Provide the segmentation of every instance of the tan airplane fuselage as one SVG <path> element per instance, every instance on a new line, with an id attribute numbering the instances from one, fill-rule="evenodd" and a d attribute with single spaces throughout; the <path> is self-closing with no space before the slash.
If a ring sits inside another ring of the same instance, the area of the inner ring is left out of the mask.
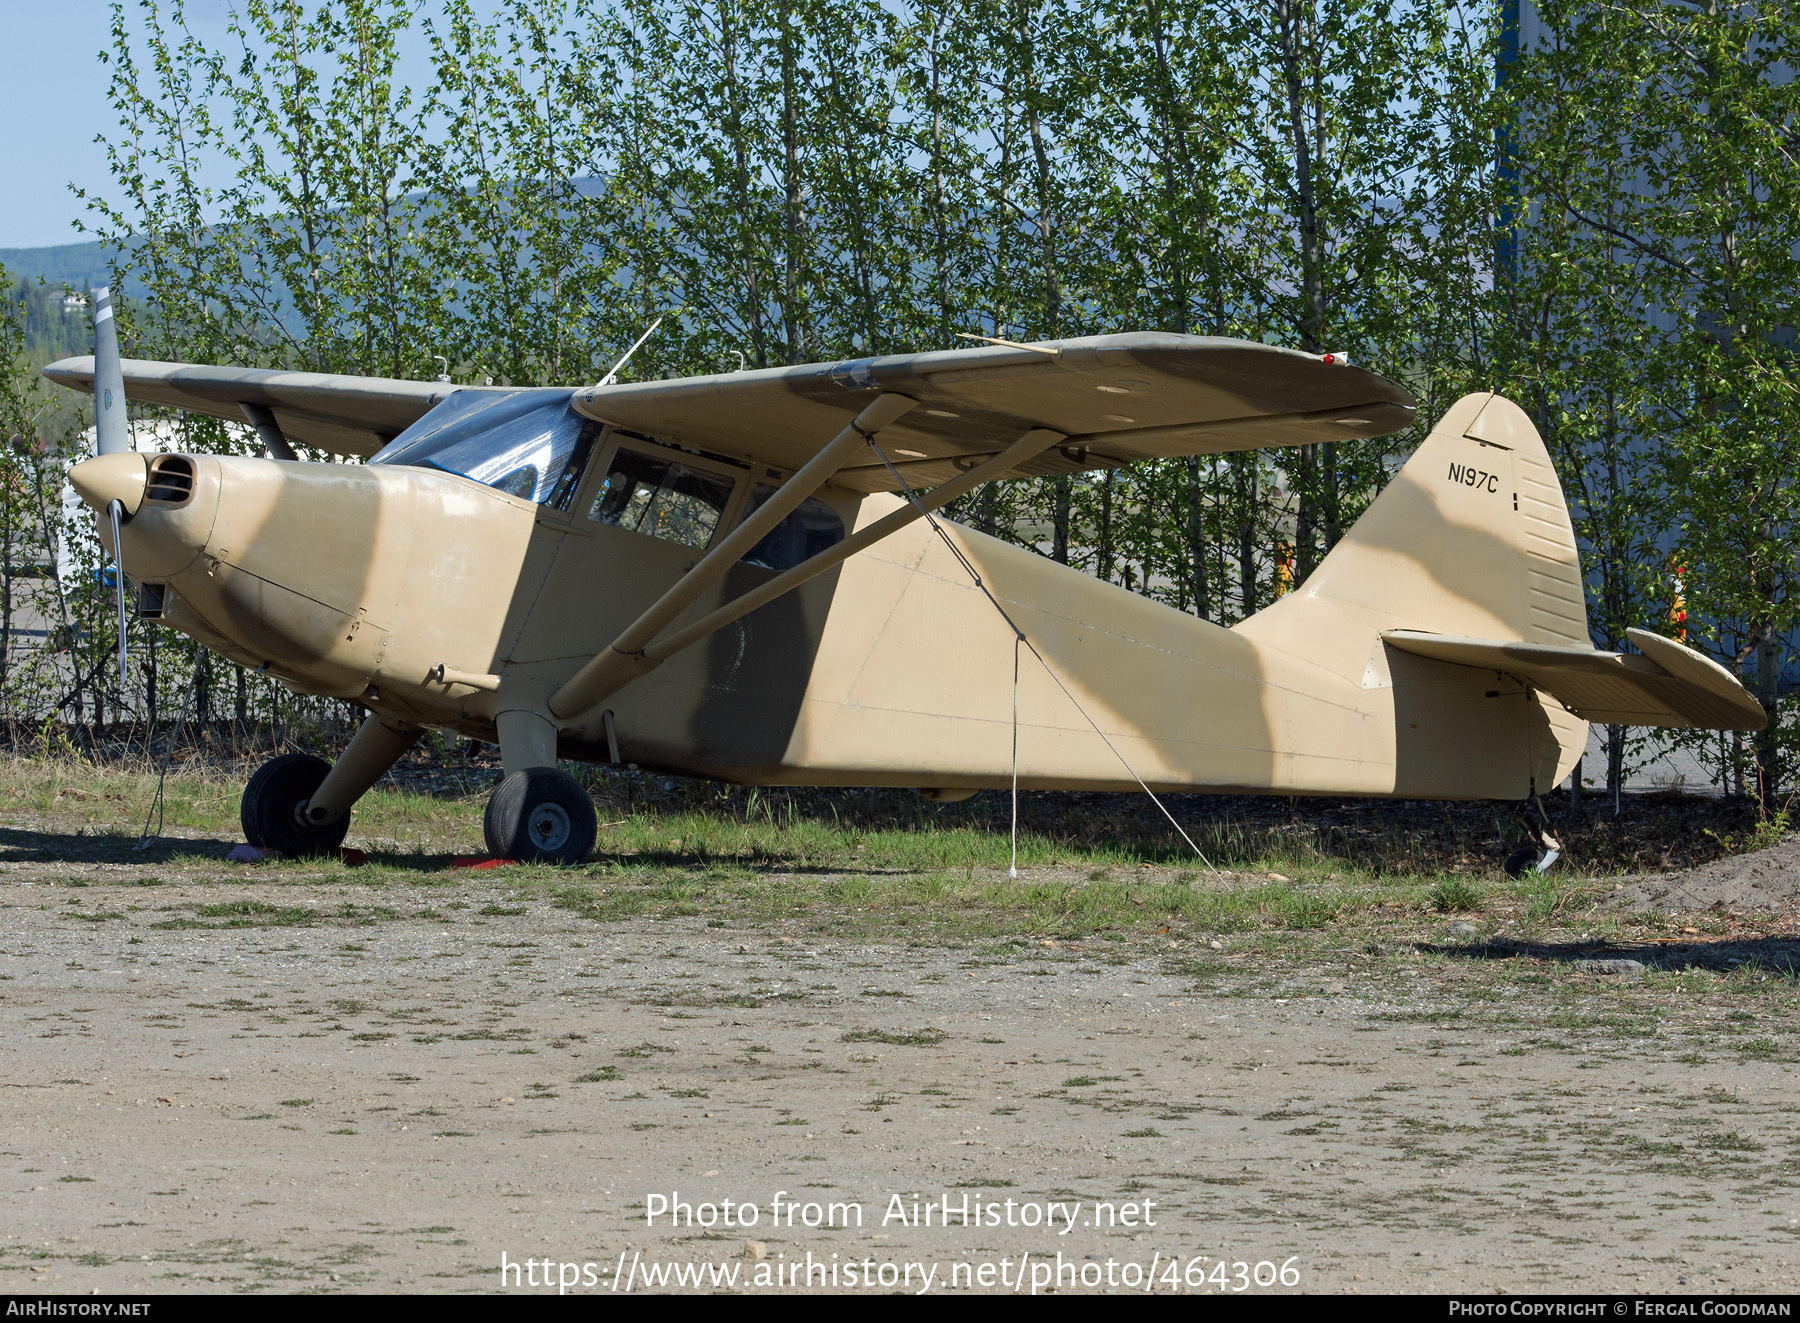
<path id="1" fill-rule="evenodd" d="M 584 517 L 612 446 L 603 438 L 568 510 L 556 510 L 432 469 L 188 455 L 187 491 L 132 470 L 150 457 L 120 454 L 85 463 L 71 476 L 86 497 L 124 500 L 122 563 L 132 580 L 161 589 L 160 622 L 299 691 L 353 700 L 386 719 L 493 741 L 506 713 L 530 713 L 555 726 L 558 755 L 743 783 L 910 786 L 946 792 L 1010 784 L 1014 768 L 1015 634 L 929 525 L 919 521 L 712 635 L 571 718 L 551 716 L 550 696 L 696 563 L 704 551 Z M 1017 782 L 1035 788 L 1193 790 L 1515 799 L 1547 789 L 1566 773 L 1585 741 L 1586 724 L 1516 680 L 1395 650 L 1379 636 L 1393 628 L 1587 645 L 1585 614 L 1566 510 L 1541 443 L 1514 405 L 1484 394 L 1457 405 L 1349 537 L 1298 591 L 1233 629 L 1222 628 L 954 523 L 941 526 L 1042 657 L 1021 649 L 1017 661 Z M 901 498 L 827 487 L 819 492 L 851 533 L 895 509 Z M 695 619 L 775 573 L 739 563 L 681 617 Z M 745 508 L 738 491 L 714 535 L 715 545 Z"/>

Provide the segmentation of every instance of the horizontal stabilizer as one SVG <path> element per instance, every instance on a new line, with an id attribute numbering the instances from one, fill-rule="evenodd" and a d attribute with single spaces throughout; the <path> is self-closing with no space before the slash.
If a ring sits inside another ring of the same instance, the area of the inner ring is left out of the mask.
<path id="1" fill-rule="evenodd" d="M 1505 673 L 1549 694 L 1575 715 L 1595 723 L 1760 732 L 1768 720 L 1762 707 L 1725 668 L 1684 645 L 1636 628 L 1626 634 L 1642 655 L 1600 651 L 1589 647 L 1478 639 L 1404 630 L 1383 631 L 1381 638 L 1396 649 L 1440 661 Z"/>

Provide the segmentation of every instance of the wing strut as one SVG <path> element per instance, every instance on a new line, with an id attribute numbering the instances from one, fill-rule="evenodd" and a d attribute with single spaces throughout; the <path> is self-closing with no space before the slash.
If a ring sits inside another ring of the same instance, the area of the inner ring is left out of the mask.
<path id="1" fill-rule="evenodd" d="M 245 417 L 259 436 L 270 458 L 285 461 L 297 461 L 299 457 L 282 433 L 272 410 L 264 405 L 245 401 L 240 407 Z"/>
<path id="2" fill-rule="evenodd" d="M 656 636 L 805 500 L 828 481 L 863 443 L 917 405 L 915 400 L 896 394 L 882 394 L 870 403 L 836 437 L 784 483 L 776 493 L 711 550 L 622 633 L 550 697 L 549 708 L 556 717 L 567 719 L 591 709 L 631 680 L 658 664 L 644 653 Z"/>

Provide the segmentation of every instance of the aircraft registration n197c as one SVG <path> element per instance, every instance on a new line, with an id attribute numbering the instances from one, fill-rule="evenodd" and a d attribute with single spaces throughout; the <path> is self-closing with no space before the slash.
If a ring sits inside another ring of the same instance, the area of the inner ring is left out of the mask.
<path id="1" fill-rule="evenodd" d="M 137 591 L 137 612 L 302 692 L 352 700 L 370 715 L 334 765 L 303 754 L 272 759 L 248 782 L 242 816 L 250 843 L 303 855 L 337 848 L 356 802 L 428 726 L 498 743 L 506 772 L 485 813 L 486 846 L 499 857 L 577 862 L 594 847 L 594 806 L 558 759 L 610 762 L 747 784 L 916 787 L 943 800 L 1013 783 L 1039 788 L 1380 796 L 1525 800 L 1565 778 L 1585 745 L 1588 721 L 1757 731 L 1766 715 L 1730 672 L 1679 643 L 1634 629 L 1632 655 L 1592 647 L 1571 520 L 1545 447 L 1522 409 L 1492 393 L 1462 398 L 1298 590 L 1227 629 L 926 513 L 987 481 L 1101 468 L 1154 458 L 1382 437 L 1410 425 L 1415 405 L 1402 386 L 1334 357 L 1222 339 L 1145 332 L 970 348 L 670 380 L 573 388 L 507 388 L 120 360 L 105 297 L 98 306 L 96 356 L 51 364 L 49 379 L 97 394 L 98 452 L 69 473 Z M 119 406 L 125 397 L 252 424 L 271 458 L 132 452 Z M 292 443 L 367 459 L 362 465 L 297 461 Z"/>

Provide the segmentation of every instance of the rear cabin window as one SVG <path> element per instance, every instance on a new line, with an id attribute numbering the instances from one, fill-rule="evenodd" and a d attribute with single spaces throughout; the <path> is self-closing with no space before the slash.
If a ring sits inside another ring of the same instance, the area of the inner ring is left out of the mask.
<path id="1" fill-rule="evenodd" d="M 589 519 L 696 548 L 707 546 L 734 491 L 735 481 L 727 476 L 689 466 L 677 460 L 622 447 L 615 452 L 589 511 Z"/>
<path id="2" fill-rule="evenodd" d="M 830 506 L 816 499 L 805 500 L 743 557 L 744 562 L 779 571 L 791 568 L 844 540 L 845 532 L 842 520 Z M 754 489 L 746 517 L 774 495 L 776 488 L 760 484 Z"/>

